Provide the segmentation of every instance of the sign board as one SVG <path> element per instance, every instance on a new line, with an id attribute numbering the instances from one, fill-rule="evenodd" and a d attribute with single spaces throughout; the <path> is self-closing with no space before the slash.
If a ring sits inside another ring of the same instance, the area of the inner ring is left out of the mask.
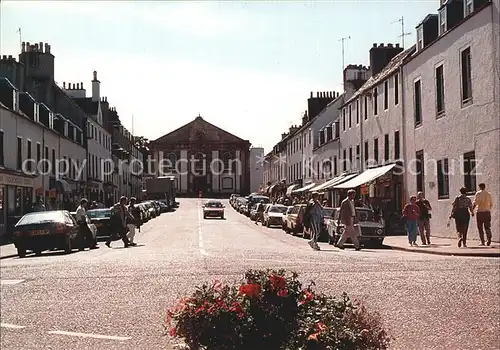
<path id="1" fill-rule="evenodd" d="M 3 173 L 4 174 L 0 174 L 0 185 L 14 186 L 27 187 L 34 187 L 34 180 L 33 178 L 16 175 L 7 174 Z"/>

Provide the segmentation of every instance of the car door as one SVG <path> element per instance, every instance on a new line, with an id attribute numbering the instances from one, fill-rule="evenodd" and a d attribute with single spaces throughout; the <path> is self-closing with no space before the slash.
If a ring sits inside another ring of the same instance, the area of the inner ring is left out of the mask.
<path id="1" fill-rule="evenodd" d="M 64 215 L 65 222 L 68 227 L 70 227 L 70 237 L 73 241 L 74 240 L 78 237 L 80 233 L 80 229 L 75 218 L 73 218 L 69 212 L 65 212 Z"/>

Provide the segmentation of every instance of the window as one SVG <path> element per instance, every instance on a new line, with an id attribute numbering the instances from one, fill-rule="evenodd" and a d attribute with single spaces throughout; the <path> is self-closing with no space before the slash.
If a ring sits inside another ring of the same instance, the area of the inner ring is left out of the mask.
<path id="1" fill-rule="evenodd" d="M 360 101 L 358 98 L 356 101 L 356 124 L 359 124 L 360 120 Z"/>
<path id="2" fill-rule="evenodd" d="M 400 136 L 399 131 L 395 131 L 394 138 L 394 154 L 395 160 L 399 160 L 400 156 Z"/>
<path id="3" fill-rule="evenodd" d="M 471 79 L 472 81 L 471 74 L 471 58 L 470 47 L 462 51 L 461 54 L 462 88 L 462 103 L 464 104 L 472 101 L 472 86 Z"/>
<path id="4" fill-rule="evenodd" d="M 357 165 L 359 161 L 360 163 L 361 158 L 360 153 L 360 146 L 359 143 L 356 147 L 356 163 Z"/>
<path id="5" fill-rule="evenodd" d="M 384 160 L 387 162 L 390 158 L 390 143 L 389 134 L 386 134 L 384 137 Z"/>
<path id="6" fill-rule="evenodd" d="M 444 78 L 443 65 L 441 65 L 436 68 L 435 74 L 436 84 L 436 109 L 437 115 L 438 117 L 443 115 L 445 111 L 444 92 Z"/>
<path id="7" fill-rule="evenodd" d="M 349 149 L 349 161 L 350 165 L 349 163 L 350 166 L 348 167 L 352 168 L 353 160 L 353 150 L 351 146 Z"/>
<path id="8" fill-rule="evenodd" d="M 386 110 L 388 109 L 389 101 L 389 95 L 388 97 L 389 91 L 389 83 L 387 79 L 384 83 L 384 110 Z"/>
<path id="9" fill-rule="evenodd" d="M 0 166 L 4 166 L 4 132 L 2 131 L 0 131 Z"/>
<path id="10" fill-rule="evenodd" d="M 56 153 L 55 149 L 52 149 L 52 174 L 55 175 L 56 171 Z"/>
<path id="11" fill-rule="evenodd" d="M 343 131 L 347 130 L 346 129 L 346 111 L 344 107 L 343 112 Z"/>
<path id="12" fill-rule="evenodd" d="M 419 150 L 421 151 L 416 152 L 416 186 L 417 192 L 424 192 L 424 182 L 425 174 L 424 159 L 424 155 L 423 150 Z"/>
<path id="13" fill-rule="evenodd" d="M 437 170 L 438 190 L 438 199 L 445 199 L 449 198 L 449 178 L 448 159 L 442 159 L 444 160 L 439 160 L 437 163 Z"/>
<path id="14" fill-rule="evenodd" d="M 373 101 L 374 111 L 374 115 L 378 115 L 378 90 L 379 89 L 375 88 L 373 94 Z"/>
<path id="15" fill-rule="evenodd" d="M 423 27 L 421 24 L 417 29 L 417 50 L 422 50 L 424 45 L 423 40 Z"/>
<path id="16" fill-rule="evenodd" d="M 20 170 L 22 169 L 22 139 L 21 137 L 17 137 L 17 169 Z"/>
<path id="17" fill-rule="evenodd" d="M 465 0 L 464 3 L 464 17 L 466 17 L 472 13 L 474 9 L 473 6 L 473 0 Z"/>
<path id="18" fill-rule="evenodd" d="M 364 157 L 365 163 L 367 163 L 369 159 L 369 142 L 367 141 L 365 141 L 364 146 Z"/>
<path id="19" fill-rule="evenodd" d="M 463 166 L 464 182 L 464 186 L 470 194 L 474 193 L 476 189 L 476 168 L 475 151 L 471 151 L 463 155 Z"/>
<path id="20" fill-rule="evenodd" d="M 334 170 L 334 175 L 337 176 L 338 174 L 338 169 L 337 158 L 335 155 L 334 158 L 333 164 Z"/>
<path id="21" fill-rule="evenodd" d="M 26 169 L 31 172 L 32 170 L 32 162 L 30 161 L 32 158 L 32 144 L 31 140 L 27 140 L 27 160 L 28 160 Z"/>
<path id="22" fill-rule="evenodd" d="M 416 127 L 421 125 L 422 123 L 422 116 L 421 95 L 421 82 L 422 81 L 418 80 L 414 83 L 414 117 L 415 125 Z"/>
<path id="23" fill-rule="evenodd" d="M 349 122 L 349 128 L 353 127 L 352 126 L 352 104 L 349 104 L 348 108 L 349 112 L 348 118 Z"/>
<path id="24" fill-rule="evenodd" d="M 394 104 L 397 105 L 399 104 L 399 74 L 396 74 L 394 77 Z"/>
<path id="25" fill-rule="evenodd" d="M 368 98 L 366 95 L 364 98 L 364 119 L 367 120 L 368 116 Z"/>
<path id="26" fill-rule="evenodd" d="M 347 156 L 347 151 L 345 148 L 343 151 L 343 171 L 345 172 L 347 169 L 347 164 L 346 160 Z"/>
<path id="27" fill-rule="evenodd" d="M 439 35 L 441 35 L 445 32 L 446 32 L 447 27 L 446 22 L 446 13 L 447 7 L 444 7 L 439 13 Z"/>
<path id="28" fill-rule="evenodd" d="M 41 160 L 41 144 L 39 143 L 37 143 L 36 151 L 37 163 L 37 167 L 40 162 Z"/>
<path id="29" fill-rule="evenodd" d="M 49 159 L 49 151 L 48 146 L 45 146 L 44 157 L 44 168 L 43 166 L 44 173 L 47 173 L 48 169 L 48 164 L 50 160 Z"/>
<path id="30" fill-rule="evenodd" d="M 379 160 L 378 147 L 378 138 L 375 138 L 374 143 L 374 159 L 377 164 Z"/>

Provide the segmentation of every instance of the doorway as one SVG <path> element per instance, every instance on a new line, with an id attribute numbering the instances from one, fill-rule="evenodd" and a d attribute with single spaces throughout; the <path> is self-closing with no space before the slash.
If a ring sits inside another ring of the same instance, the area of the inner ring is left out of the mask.
<path id="1" fill-rule="evenodd" d="M 207 176 L 205 175 L 201 175 L 203 176 L 194 176 L 193 183 L 193 192 L 195 193 L 199 193 L 200 191 L 204 193 L 206 193 L 208 189 L 207 182 Z"/>

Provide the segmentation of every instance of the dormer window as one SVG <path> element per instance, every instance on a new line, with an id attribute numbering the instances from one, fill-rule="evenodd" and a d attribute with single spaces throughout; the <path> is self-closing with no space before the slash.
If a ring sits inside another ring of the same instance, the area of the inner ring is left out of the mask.
<path id="1" fill-rule="evenodd" d="M 464 17 L 466 17 L 470 15 L 474 11 L 473 0 L 465 0 L 464 3 Z"/>
<path id="2" fill-rule="evenodd" d="M 417 28 L 417 50 L 422 50 L 424 46 L 423 35 L 423 27 L 422 25 Z"/>
<path id="3" fill-rule="evenodd" d="M 441 35 L 446 32 L 447 28 L 447 18 L 446 13 L 447 7 L 445 7 L 439 11 L 439 35 Z"/>

